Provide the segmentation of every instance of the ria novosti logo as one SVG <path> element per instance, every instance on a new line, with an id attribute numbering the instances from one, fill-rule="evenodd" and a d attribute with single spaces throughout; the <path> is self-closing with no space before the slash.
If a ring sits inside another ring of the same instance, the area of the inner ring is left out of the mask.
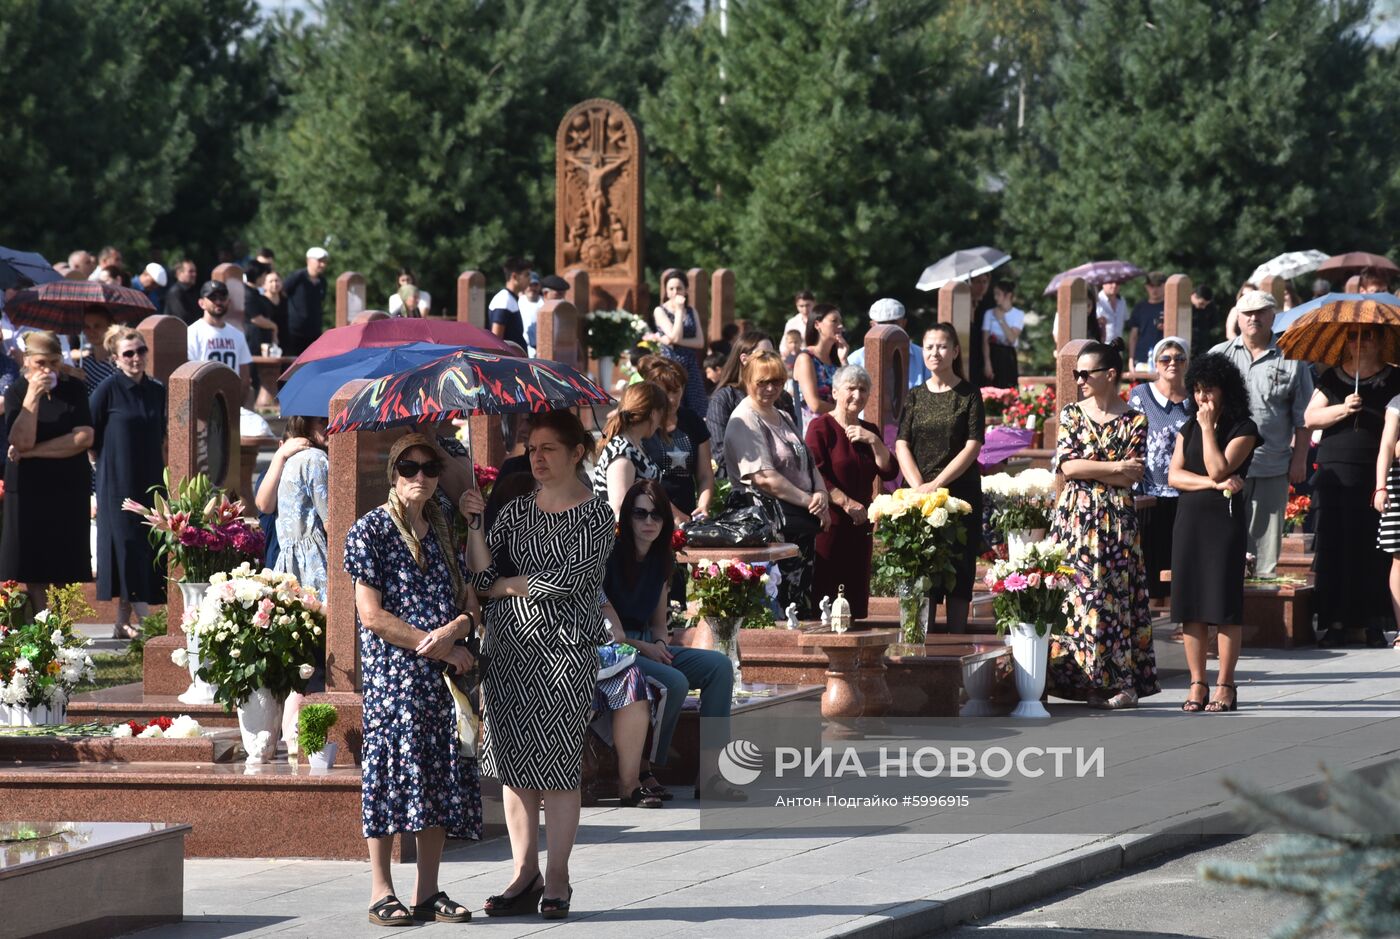
<path id="1" fill-rule="evenodd" d="M 761 773 L 763 764 L 761 749 L 750 740 L 736 739 L 725 746 L 719 755 L 717 761 L 720 774 L 729 783 L 740 786 L 747 785 L 755 781 Z"/>

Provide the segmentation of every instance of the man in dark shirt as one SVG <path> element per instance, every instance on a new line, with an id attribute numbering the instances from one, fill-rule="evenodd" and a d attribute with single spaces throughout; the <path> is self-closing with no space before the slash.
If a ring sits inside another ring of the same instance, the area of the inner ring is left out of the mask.
<path id="1" fill-rule="evenodd" d="M 1212 288 L 1206 285 L 1200 285 L 1193 290 L 1190 299 L 1193 308 L 1192 317 L 1192 326 L 1190 340 L 1192 349 L 1207 350 L 1224 340 L 1223 325 L 1220 321 L 1217 309 L 1213 301 L 1214 296 Z"/>
<path id="2" fill-rule="evenodd" d="M 1134 368 L 1152 371 L 1155 363 L 1150 362 L 1152 350 L 1162 337 L 1164 309 L 1164 296 L 1165 274 L 1154 270 L 1146 276 L 1147 299 L 1137 304 L 1130 314 L 1128 328 L 1128 348 Z"/>
<path id="3" fill-rule="evenodd" d="M 529 261 L 518 258 L 510 258 L 502 266 L 507 285 L 493 297 L 488 309 L 488 321 L 493 334 L 506 341 L 515 343 L 524 353 L 527 349 L 523 320 L 518 306 L 518 296 L 529 283 L 531 265 Z"/>
<path id="4" fill-rule="evenodd" d="M 196 288 L 197 280 L 197 270 L 193 261 L 186 259 L 177 263 L 173 269 L 175 282 L 166 289 L 164 312 L 168 315 L 177 316 L 188 325 L 201 318 L 204 312 L 199 308 Z"/>
<path id="5" fill-rule="evenodd" d="M 287 333 L 282 339 L 282 351 L 285 356 L 297 356 L 321 335 L 324 327 L 323 312 L 327 289 L 327 280 L 324 275 L 328 264 L 328 253 L 323 247 L 311 247 L 306 254 L 306 267 L 289 275 L 284 282 L 283 291 L 287 298 Z"/>

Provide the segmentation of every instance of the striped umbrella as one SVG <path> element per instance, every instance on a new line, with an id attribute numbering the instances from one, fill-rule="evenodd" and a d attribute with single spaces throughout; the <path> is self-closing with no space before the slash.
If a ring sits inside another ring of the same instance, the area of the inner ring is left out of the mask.
<path id="1" fill-rule="evenodd" d="M 15 324 L 69 334 L 79 332 L 83 325 L 83 314 L 94 305 L 104 306 L 118 319 L 156 312 L 152 301 L 139 290 L 93 281 L 62 279 L 19 292 L 5 305 L 6 312 Z"/>
<path id="2" fill-rule="evenodd" d="M 1108 282 L 1122 283 L 1144 276 L 1144 272 L 1133 264 L 1120 260 L 1093 261 L 1056 274 L 1044 291 L 1045 296 L 1054 295 L 1063 281 L 1077 277 L 1082 279 L 1090 286 L 1096 288 Z"/>
<path id="3" fill-rule="evenodd" d="M 1376 337 L 1380 360 L 1389 363 L 1400 361 L 1400 297 L 1387 293 L 1359 294 L 1339 294 L 1333 293 L 1307 304 L 1311 308 L 1289 322 L 1277 342 L 1286 358 L 1337 366 L 1343 363 L 1346 346 L 1351 343 L 1358 352 L 1361 332 L 1367 330 Z"/>

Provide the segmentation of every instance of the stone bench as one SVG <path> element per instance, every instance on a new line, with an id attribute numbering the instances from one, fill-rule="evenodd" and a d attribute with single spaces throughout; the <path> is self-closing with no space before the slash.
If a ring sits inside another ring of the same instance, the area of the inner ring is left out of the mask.
<path id="1" fill-rule="evenodd" d="M 185 835 L 191 830 L 189 824 L 9 821 L 0 824 L 0 838 L 5 839 L 0 855 L 0 894 L 6 898 L 4 935 L 58 937 L 98 937 L 117 936 L 183 919 L 183 864 Z"/>

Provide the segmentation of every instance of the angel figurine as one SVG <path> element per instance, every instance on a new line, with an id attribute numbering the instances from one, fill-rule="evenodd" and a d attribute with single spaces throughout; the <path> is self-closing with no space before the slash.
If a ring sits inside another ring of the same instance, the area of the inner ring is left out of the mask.
<path id="1" fill-rule="evenodd" d="M 784 611 L 786 616 L 786 629 L 795 630 L 799 628 L 799 620 L 796 602 L 789 604 Z"/>

